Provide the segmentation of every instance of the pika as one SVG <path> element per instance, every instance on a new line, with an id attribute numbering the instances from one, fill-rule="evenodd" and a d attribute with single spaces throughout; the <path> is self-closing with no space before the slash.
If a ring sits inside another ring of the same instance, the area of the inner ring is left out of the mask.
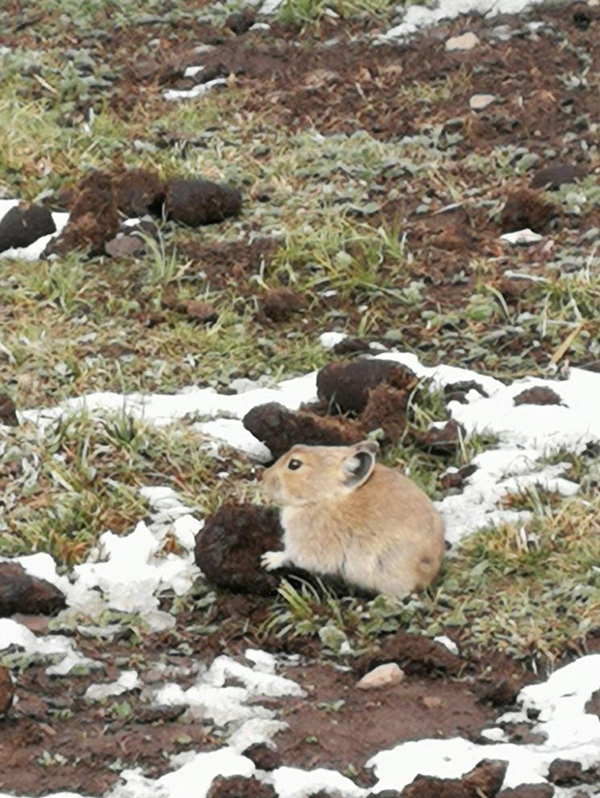
<path id="1" fill-rule="evenodd" d="M 371 441 L 364 441 L 348 447 L 296 445 L 264 473 L 263 484 L 266 498 L 281 508 L 281 520 L 284 531 L 284 551 L 263 554 L 262 565 L 269 571 L 289 563 L 313 573 L 335 575 L 359 587 L 394 598 L 403 597 L 430 584 L 440 569 L 445 549 L 443 521 L 428 497 L 414 482 L 392 469 L 377 463 L 378 444 Z"/>

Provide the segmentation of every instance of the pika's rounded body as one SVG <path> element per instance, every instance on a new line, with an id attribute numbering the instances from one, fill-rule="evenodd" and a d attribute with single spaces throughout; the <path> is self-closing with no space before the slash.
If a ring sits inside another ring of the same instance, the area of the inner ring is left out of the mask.
<path id="1" fill-rule="evenodd" d="M 268 552 L 262 562 L 269 569 L 275 569 L 289 562 L 313 573 L 338 576 L 362 588 L 396 598 L 405 596 L 430 584 L 440 569 L 444 552 L 444 533 L 442 520 L 427 496 L 414 482 L 394 470 L 376 463 L 377 444 L 368 441 L 347 447 L 295 446 L 264 474 L 264 486 L 267 497 L 282 507 L 281 520 L 284 531 L 284 552 Z"/>

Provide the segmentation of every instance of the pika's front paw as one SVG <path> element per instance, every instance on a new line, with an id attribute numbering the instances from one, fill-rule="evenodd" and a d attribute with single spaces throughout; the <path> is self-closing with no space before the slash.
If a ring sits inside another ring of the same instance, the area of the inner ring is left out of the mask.
<path id="1" fill-rule="evenodd" d="M 261 556 L 261 565 L 268 571 L 275 570 L 284 566 L 287 561 L 287 558 L 284 552 L 279 551 L 275 552 L 267 552 Z"/>

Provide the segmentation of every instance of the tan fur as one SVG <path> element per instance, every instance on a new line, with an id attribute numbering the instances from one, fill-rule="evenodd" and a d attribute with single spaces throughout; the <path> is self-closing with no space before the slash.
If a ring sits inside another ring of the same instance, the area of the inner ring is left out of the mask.
<path id="1" fill-rule="evenodd" d="M 314 573 L 337 575 L 358 586 L 393 597 L 401 597 L 430 584 L 440 569 L 444 552 L 443 522 L 429 499 L 416 484 L 396 471 L 375 463 L 378 446 L 368 440 L 350 447 L 295 446 L 264 473 L 265 496 L 282 508 L 281 518 L 284 531 L 284 552 L 270 552 L 263 557 L 263 564 L 270 570 L 289 562 Z M 288 466 L 293 459 L 302 463 L 298 470 L 290 470 Z"/>

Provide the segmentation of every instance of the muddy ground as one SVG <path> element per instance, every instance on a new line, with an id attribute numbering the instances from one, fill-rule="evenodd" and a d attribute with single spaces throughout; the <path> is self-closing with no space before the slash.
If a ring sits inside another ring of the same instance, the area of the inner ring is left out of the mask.
<path id="1" fill-rule="evenodd" d="M 180 156 L 210 148 L 211 132 L 224 133 L 221 121 L 205 131 L 163 127 L 160 119 L 172 109 L 163 92 L 191 88 L 197 81 L 183 76 L 186 66 L 205 65 L 203 79 L 225 77 L 234 97 L 232 119 L 251 119 L 248 146 L 255 164 L 269 163 L 269 147 L 252 147 L 252 135 L 316 130 L 320 135 L 364 131 L 381 143 L 423 134 L 431 144 L 433 167 L 423 167 L 416 179 L 410 163 L 392 162 L 364 181 L 361 204 L 338 188 L 338 201 L 350 222 L 402 231 L 411 241 L 411 253 L 400 274 L 384 256 L 379 264 L 374 320 L 355 351 L 396 331 L 405 347 L 433 361 L 459 363 L 508 376 L 546 363 L 567 336 L 562 329 L 544 336 L 521 315 L 541 306 L 536 279 L 582 269 L 582 253 L 600 228 L 600 202 L 591 202 L 578 209 L 564 186 L 596 177 L 600 11 L 590 4 L 564 3 L 514 17 L 464 17 L 432 28 L 411 41 L 373 46 L 373 37 L 387 29 L 382 20 L 323 20 L 305 28 L 273 20 L 270 29 L 235 33 L 227 25 L 190 20 L 116 25 L 108 14 L 91 29 L 65 28 L 53 14 L 11 0 L 4 5 L 0 46 L 27 51 L 45 48 L 51 33 L 53 47 L 85 51 L 110 69 L 109 79 L 83 99 L 73 96 L 64 105 L 64 128 L 83 125 L 93 112 L 108 107 L 122 121 L 132 120 L 154 145 Z M 310 699 L 269 702 L 288 721 L 289 729 L 275 738 L 277 762 L 305 768 L 326 767 L 349 773 L 364 787 L 373 782 L 364 764 L 375 752 L 404 740 L 460 736 L 473 740 L 513 704 L 520 686 L 540 678 L 526 655 L 510 660 L 492 642 L 474 658 L 456 659 L 408 640 L 385 635 L 357 659 L 326 658 L 315 636 L 277 637 L 266 630 L 273 599 L 222 595 L 207 610 L 190 607 L 178 614 L 175 632 L 104 642 L 75 638 L 83 653 L 105 663 L 104 681 L 112 681 L 123 667 L 136 667 L 145 681 L 158 661 L 181 668 L 180 683 L 193 682 L 195 666 L 225 652 L 241 658 L 247 646 L 301 657 L 284 672 L 303 686 Z M 314 336 L 339 316 L 356 332 L 366 289 L 360 284 L 331 296 L 304 292 L 279 271 L 280 238 L 266 234 L 252 215 L 246 240 L 219 240 L 185 227 L 179 230 L 179 251 L 188 263 L 184 281 L 169 284 L 158 304 L 144 294 L 144 268 L 133 253 L 101 261 L 104 272 L 79 301 L 92 308 L 119 291 L 137 301 L 122 317 L 128 343 L 101 340 L 76 344 L 74 359 L 103 357 L 138 375 L 163 350 L 155 331 L 180 324 L 211 325 L 226 308 L 252 307 L 252 336 Z M 0 790 L 35 796 L 65 789 L 99 796 L 119 779 L 117 768 L 140 766 L 152 778 L 170 770 L 167 755 L 187 750 L 209 750 L 222 744 L 222 732 L 209 723 L 186 722 L 174 711 L 156 716 L 136 693 L 90 705 L 82 695 L 98 675 L 52 679 L 37 665 L 16 673 L 17 704 L 0 723 Z M 591 295 L 577 296 L 582 314 L 579 335 L 558 359 L 598 371 L 600 361 L 591 346 L 600 333 Z M 18 390 L 19 407 L 52 402 L 55 376 L 38 381 L 2 358 L 0 372 Z M 356 691 L 355 682 L 379 661 L 397 661 L 408 675 L 403 683 L 376 693 Z M 264 169 L 264 180 L 242 182 L 243 209 L 279 204 L 277 177 Z M 360 165 L 339 163 L 332 157 L 303 165 L 304 178 L 318 184 L 360 172 Z M 52 210 L 72 209 L 83 177 L 64 170 L 45 203 Z M 498 236 L 527 227 L 547 237 L 532 246 L 513 250 Z M 32 68 L 24 73 L 28 98 L 41 101 L 56 90 Z M 547 669 L 587 651 L 600 651 L 600 639 L 591 635 L 566 647 Z M 447 52 L 446 39 L 471 30 L 481 41 L 471 52 Z M 261 363 L 232 365 L 217 387 L 232 377 L 259 376 Z M 194 285 L 210 281 L 211 306 L 190 305 Z M 96 269 L 109 237 L 103 227 L 85 268 Z M 11 190 L 31 193 L 31 176 L 22 171 L 12 177 Z M 471 96 L 490 93 L 495 101 L 480 113 L 469 109 Z M 2 311 L 10 322 L 32 313 L 31 305 Z M 109 365 L 93 387 L 112 387 Z M 420 280 L 418 302 L 400 294 Z M 170 388 L 186 383 L 190 373 L 180 367 Z M 113 176 L 123 167 L 118 154 L 104 169 Z M 118 218 L 111 201 L 110 239 L 115 237 Z M 256 287 L 272 276 L 276 296 Z M 484 285 L 489 304 L 471 301 Z M 437 173 L 434 161 L 445 156 L 443 176 Z M 527 739 L 527 729 L 515 729 L 513 739 Z M 204 43 L 214 48 L 200 56 L 194 49 Z M 211 631 L 200 636 L 193 631 L 198 623 Z M 563 301 L 558 288 L 547 303 Z M 298 270 L 311 267 L 298 255 Z M 503 162 L 497 148 L 510 148 Z M 74 379 L 76 392 L 88 387 Z M 29 619 L 39 631 L 45 622 Z M 193 377 L 207 385 L 205 373 Z"/>

